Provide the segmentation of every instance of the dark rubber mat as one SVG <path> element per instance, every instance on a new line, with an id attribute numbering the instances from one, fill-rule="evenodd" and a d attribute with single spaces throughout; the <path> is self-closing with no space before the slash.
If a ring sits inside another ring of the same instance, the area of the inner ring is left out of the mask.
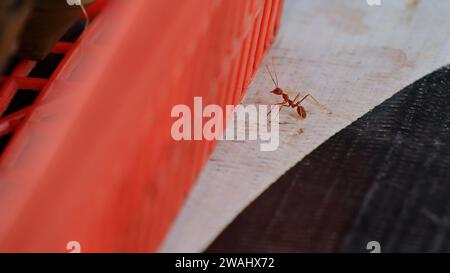
<path id="1" fill-rule="evenodd" d="M 325 142 L 285 174 L 242 212 L 219 236 L 208 248 L 206 252 L 332 252 L 336 251 L 367 252 L 366 245 L 369 241 L 379 241 L 382 252 L 432 252 L 449 251 L 450 225 L 450 67 L 444 67 L 407 87 Z"/>

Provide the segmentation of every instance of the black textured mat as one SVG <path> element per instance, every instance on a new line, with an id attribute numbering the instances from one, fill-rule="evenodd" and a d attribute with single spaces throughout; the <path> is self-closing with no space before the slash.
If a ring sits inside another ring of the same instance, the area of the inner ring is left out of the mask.
<path id="1" fill-rule="evenodd" d="M 379 241 L 382 252 L 449 251 L 450 219 L 450 69 L 445 67 L 427 76 L 404 89 L 325 142 L 285 174 L 242 212 L 220 235 L 208 248 L 206 252 L 329 252 L 338 251 L 367 252 L 366 245 L 369 241 Z"/>

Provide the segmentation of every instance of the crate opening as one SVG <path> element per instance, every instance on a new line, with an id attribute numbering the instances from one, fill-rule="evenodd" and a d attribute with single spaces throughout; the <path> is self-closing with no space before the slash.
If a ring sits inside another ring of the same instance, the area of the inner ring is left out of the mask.
<path id="1" fill-rule="evenodd" d="M 18 111 L 26 107 L 31 105 L 36 99 L 39 93 L 38 91 L 26 89 L 18 89 L 16 93 L 5 111 L 2 115 L 2 118 Z"/>
<path id="2" fill-rule="evenodd" d="M 38 78 L 42 78 L 46 79 L 50 78 L 53 73 L 57 67 L 64 57 L 64 55 L 62 54 L 50 53 L 44 60 L 37 62 L 35 67 L 33 69 L 28 76 L 31 77 Z"/>
<path id="3" fill-rule="evenodd" d="M 0 155 L 2 154 L 11 138 L 12 138 L 13 133 L 9 133 L 0 137 Z"/>
<path id="4" fill-rule="evenodd" d="M 80 36 L 83 32 L 85 28 L 86 20 L 79 20 L 73 24 L 63 36 L 60 40 L 62 42 L 67 42 L 74 43 Z"/>

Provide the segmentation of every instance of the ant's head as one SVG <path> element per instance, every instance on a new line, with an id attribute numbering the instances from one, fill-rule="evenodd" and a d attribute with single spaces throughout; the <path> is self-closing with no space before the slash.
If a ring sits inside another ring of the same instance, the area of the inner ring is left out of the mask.
<path id="1" fill-rule="evenodd" d="M 276 95 L 282 95 L 283 93 L 283 91 L 279 88 L 278 87 L 274 89 L 269 93 L 272 93 Z"/>
<path id="2" fill-rule="evenodd" d="M 308 116 L 307 115 L 305 108 L 303 106 L 299 105 L 296 110 L 297 110 L 298 115 L 303 119 L 304 119 Z"/>

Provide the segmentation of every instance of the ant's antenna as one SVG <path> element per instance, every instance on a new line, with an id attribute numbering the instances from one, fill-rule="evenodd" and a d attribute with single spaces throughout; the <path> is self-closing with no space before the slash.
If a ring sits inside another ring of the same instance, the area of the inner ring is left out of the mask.
<path id="1" fill-rule="evenodd" d="M 279 85 L 277 84 L 279 84 L 277 76 L 276 68 L 275 63 L 273 55 L 271 59 L 271 60 L 274 74 L 276 82 L 276 86 L 278 87 Z"/>
<path id="2" fill-rule="evenodd" d="M 272 80 L 276 88 L 277 87 L 278 89 L 278 85 L 273 76 L 270 70 L 268 65 L 266 63 L 265 67 L 270 76 L 270 77 Z"/>

